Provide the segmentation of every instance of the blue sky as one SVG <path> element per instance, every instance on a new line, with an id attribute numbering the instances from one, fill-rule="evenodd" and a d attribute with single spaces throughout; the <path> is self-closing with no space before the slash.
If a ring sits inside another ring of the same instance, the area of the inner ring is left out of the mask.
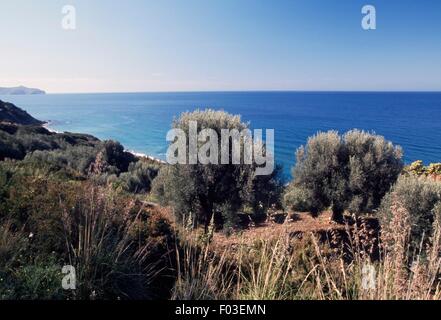
<path id="1" fill-rule="evenodd" d="M 391 0 L 274 0 L 151 0 L 106 1 L 102 0 L 40 0 L 2 0 L 0 6 L 1 49 L 0 54 L 0 86 L 24 85 L 42 88 L 50 92 L 119 92 L 142 91 L 264 90 L 441 90 L 441 0 Z M 77 31 L 66 31 L 61 28 L 61 8 L 67 4 L 75 5 L 77 13 Z M 361 7 L 367 4 L 375 5 L 377 12 L 377 30 L 366 31 L 361 28 Z"/>

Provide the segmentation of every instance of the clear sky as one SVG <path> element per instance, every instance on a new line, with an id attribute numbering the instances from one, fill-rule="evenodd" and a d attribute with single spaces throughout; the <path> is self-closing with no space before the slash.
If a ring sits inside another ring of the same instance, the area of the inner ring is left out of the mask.
<path id="1" fill-rule="evenodd" d="M 0 0 L 0 87 L 22 85 L 40 88 L 52 92 L 192 91 L 221 90 L 441 90 L 441 1 L 437 0 L 235 0 L 131 0 L 124 1 L 83 0 Z M 366 31 L 361 28 L 361 8 L 367 4 L 375 5 L 377 12 L 377 30 Z M 61 29 L 62 7 L 67 4 L 75 5 L 77 17 L 77 28 L 74 32 Z"/>

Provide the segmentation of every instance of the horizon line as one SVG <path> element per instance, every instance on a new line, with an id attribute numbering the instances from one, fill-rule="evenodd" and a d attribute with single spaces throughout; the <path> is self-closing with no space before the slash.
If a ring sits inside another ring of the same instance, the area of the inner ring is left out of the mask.
<path id="1" fill-rule="evenodd" d="M 168 93 L 441 93 L 441 89 L 435 90 L 300 90 L 290 89 L 286 90 L 282 89 L 263 89 L 261 90 L 174 90 L 166 91 L 168 90 L 160 91 L 94 91 L 86 92 L 88 91 L 80 92 L 51 92 L 45 91 L 45 94 L 41 95 L 72 94 L 138 94 L 149 93 L 153 94 Z"/>

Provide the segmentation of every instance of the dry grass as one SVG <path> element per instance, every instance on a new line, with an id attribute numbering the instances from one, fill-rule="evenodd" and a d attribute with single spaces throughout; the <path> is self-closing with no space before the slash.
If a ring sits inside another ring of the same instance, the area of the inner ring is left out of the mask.
<path id="1" fill-rule="evenodd" d="M 342 248 L 331 247 L 331 243 L 321 242 L 311 228 L 307 228 L 302 239 L 294 239 L 289 235 L 299 230 L 289 224 L 265 226 L 228 238 L 217 234 L 211 244 L 201 246 L 200 252 L 190 252 L 180 261 L 178 281 L 176 286 L 174 298 L 242 299 L 272 299 L 371 300 L 409 299 L 436 300 L 441 299 L 440 278 L 441 227 L 437 221 L 434 226 L 434 232 L 428 244 L 414 254 L 409 253 L 409 241 L 410 232 L 407 222 L 410 214 L 397 202 L 393 205 L 394 218 L 390 228 L 385 228 L 380 240 L 381 251 L 378 259 L 373 260 L 371 253 L 372 244 L 366 235 L 367 229 L 363 226 L 346 226 L 347 232 L 351 234 L 350 242 L 341 245 L 352 252 L 350 261 Z M 323 217 L 316 230 L 320 230 L 334 227 Z M 233 244 L 236 250 L 231 250 Z"/>
<path id="2" fill-rule="evenodd" d="M 146 290 L 151 282 L 162 270 L 150 258 L 151 240 L 146 240 L 141 232 L 144 228 L 143 223 L 144 206 L 136 205 L 135 201 L 128 201 L 122 204 L 120 198 L 115 199 L 112 190 L 90 187 L 85 194 L 81 195 L 74 207 L 66 208 L 63 203 L 64 211 L 62 219 L 70 264 L 76 268 L 78 287 L 74 297 L 78 299 L 98 299 L 105 293 L 100 291 L 101 287 L 108 288 L 110 296 L 115 292 L 119 293 L 114 298 L 146 298 L 150 298 L 150 292 Z"/>

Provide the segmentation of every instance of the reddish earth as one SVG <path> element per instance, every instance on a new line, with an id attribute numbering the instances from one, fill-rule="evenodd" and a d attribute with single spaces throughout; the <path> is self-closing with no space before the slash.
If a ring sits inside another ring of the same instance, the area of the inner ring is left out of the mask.
<path id="1" fill-rule="evenodd" d="M 281 224 L 273 222 L 266 222 L 254 227 L 251 227 L 240 232 L 233 233 L 232 235 L 228 236 L 220 232 L 216 233 L 213 238 L 216 247 L 223 247 L 225 248 L 246 243 L 250 244 L 263 239 L 264 240 L 277 239 L 285 237 L 293 237 L 302 234 L 311 232 L 316 233 L 327 233 L 333 230 L 345 231 L 345 226 L 331 222 L 331 212 L 325 212 L 315 219 L 308 213 L 301 213 L 291 214 L 290 219 Z"/>
<path id="2" fill-rule="evenodd" d="M 440 182 L 441 182 L 441 175 L 431 174 L 433 175 L 428 176 L 435 181 Z"/>
<path id="3" fill-rule="evenodd" d="M 280 223 L 269 221 L 238 231 L 234 231 L 230 236 L 222 232 L 214 232 L 212 246 L 217 250 L 233 250 L 242 245 L 252 245 L 262 240 L 275 240 L 291 238 L 302 238 L 303 234 L 313 233 L 319 236 L 320 241 L 342 242 L 348 242 L 348 231 L 352 234 L 354 222 L 349 216 L 347 221 L 348 225 L 338 224 L 331 221 L 331 212 L 323 212 L 317 218 L 312 217 L 310 213 L 291 213 L 286 220 L 279 221 Z M 366 225 L 372 237 L 376 237 L 378 230 L 378 221 L 374 218 L 365 217 L 357 220 L 358 230 L 362 224 Z M 174 224 L 174 221 L 171 210 L 154 205 L 150 203 L 146 203 L 147 205 L 154 206 L 157 212 Z M 194 231 L 196 236 L 204 231 L 200 229 Z"/>

